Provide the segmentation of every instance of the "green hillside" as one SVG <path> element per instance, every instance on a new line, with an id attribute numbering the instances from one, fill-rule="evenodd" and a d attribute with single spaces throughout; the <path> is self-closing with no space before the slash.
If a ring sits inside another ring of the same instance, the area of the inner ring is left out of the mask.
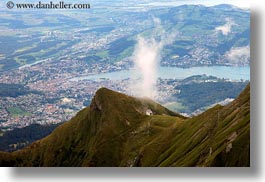
<path id="1" fill-rule="evenodd" d="M 103 88 L 98 90 L 89 107 L 85 108 L 69 121 L 56 128 L 53 133 L 23 149 L 12 153 L 0 152 L 0 166 L 250 166 L 250 86 L 248 85 L 238 98 L 230 104 L 226 106 L 216 106 L 210 109 L 198 116 L 191 118 L 186 118 L 171 111 L 148 99 L 132 97 Z M 151 116 L 146 114 L 151 111 Z"/>

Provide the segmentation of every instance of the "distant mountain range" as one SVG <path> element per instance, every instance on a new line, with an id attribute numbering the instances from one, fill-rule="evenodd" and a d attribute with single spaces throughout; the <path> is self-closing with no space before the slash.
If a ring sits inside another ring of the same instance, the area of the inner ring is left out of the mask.
<path id="1" fill-rule="evenodd" d="M 66 56 L 70 59 L 78 60 L 88 65 L 92 65 L 101 61 L 105 64 L 119 66 L 121 61 L 124 67 L 130 67 L 127 61 L 132 55 L 136 42 L 136 36 L 141 35 L 160 38 L 156 32 L 157 25 L 154 22 L 154 17 L 158 18 L 161 22 L 161 26 L 167 34 L 177 34 L 175 40 L 170 44 L 164 47 L 162 51 L 162 59 L 160 63 L 163 66 L 192 67 L 197 66 L 230 65 L 228 66 L 250 65 L 249 47 L 250 43 L 250 11 L 223 4 L 209 7 L 200 5 L 163 6 L 163 3 L 156 6 L 151 2 L 131 2 L 128 4 L 123 2 L 115 1 L 113 5 L 107 7 L 108 11 L 105 11 L 109 2 L 101 1 L 103 2 L 92 3 L 93 8 L 89 11 L 82 12 L 83 16 L 76 16 L 76 11 L 62 11 L 54 13 L 52 10 L 42 11 L 27 11 L 27 16 L 17 16 L 16 8 L 11 11 L 3 10 L 0 19 L 0 23 L 4 31 L 0 31 L 0 72 L 11 70 L 28 65 L 34 64 L 42 60 L 46 60 L 51 59 L 53 63 L 57 63 Z M 82 64 L 73 71 L 80 71 L 86 68 Z M 3 7 L 7 8 L 4 3 Z M 109 36 L 106 40 L 105 36 Z"/>
<path id="2" fill-rule="evenodd" d="M 195 117 L 191 118 L 186 118 L 163 107 L 157 103 L 146 98 L 135 98 L 103 88 L 99 89 L 96 93 L 92 101 L 90 106 L 82 110 L 74 117 L 69 121 L 56 128 L 51 134 L 21 150 L 12 153 L 0 152 L 0 166 L 241 166 L 250 166 L 250 84 L 244 90 L 233 102 L 226 106 L 222 106 L 218 105 Z"/>

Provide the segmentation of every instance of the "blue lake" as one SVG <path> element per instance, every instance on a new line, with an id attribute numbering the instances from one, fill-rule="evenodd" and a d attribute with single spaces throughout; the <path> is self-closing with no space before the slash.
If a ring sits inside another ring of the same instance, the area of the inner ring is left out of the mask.
<path id="1" fill-rule="evenodd" d="M 189 68 L 167 67 L 159 67 L 158 72 L 158 77 L 162 78 L 163 79 L 182 79 L 195 75 L 201 75 L 203 74 L 215 76 L 219 78 L 222 78 L 234 80 L 250 80 L 250 67 L 248 66 L 239 67 L 219 66 L 213 66 L 209 67 L 195 67 Z M 136 71 L 134 70 L 125 70 L 121 71 L 106 73 L 102 73 L 98 74 L 72 78 L 71 80 L 75 81 L 82 80 L 90 80 L 97 81 L 102 79 L 117 80 L 121 80 L 130 78 L 134 75 Z"/>

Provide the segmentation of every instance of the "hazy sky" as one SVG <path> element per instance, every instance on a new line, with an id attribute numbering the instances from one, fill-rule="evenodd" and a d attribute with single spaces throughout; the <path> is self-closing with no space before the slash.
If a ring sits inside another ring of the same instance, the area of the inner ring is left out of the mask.
<path id="1" fill-rule="evenodd" d="M 173 1 L 154 1 L 148 4 L 152 5 L 163 6 L 176 6 L 186 4 L 200 4 L 208 6 L 211 6 L 221 4 L 230 4 L 234 5 L 238 7 L 245 8 L 250 8 L 250 4 L 249 0 L 177 0 Z"/>
<path id="2" fill-rule="evenodd" d="M 209 5 L 224 4 L 230 4 L 243 8 L 249 8 L 250 6 L 250 1 L 248 0 L 201 0 L 202 3 L 205 2 L 205 5 Z M 196 1 L 199 2 L 201 1 Z"/>

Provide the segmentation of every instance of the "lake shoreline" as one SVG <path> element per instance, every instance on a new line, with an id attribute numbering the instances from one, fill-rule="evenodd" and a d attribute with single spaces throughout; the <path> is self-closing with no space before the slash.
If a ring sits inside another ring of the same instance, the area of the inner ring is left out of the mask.
<path id="1" fill-rule="evenodd" d="M 188 68 L 172 67 L 164 67 L 160 66 L 157 70 L 157 78 L 166 79 L 184 79 L 191 76 L 197 75 L 201 75 L 214 76 L 218 78 L 222 78 L 227 79 L 239 81 L 240 80 L 250 80 L 250 66 L 212 66 L 192 67 Z M 125 70 L 109 72 L 104 73 L 92 74 L 81 76 L 68 79 L 72 81 L 90 80 L 94 81 L 105 80 L 123 80 L 131 78 L 136 79 L 141 77 L 141 75 L 137 70 L 131 69 L 127 69 L 129 70 Z"/>

